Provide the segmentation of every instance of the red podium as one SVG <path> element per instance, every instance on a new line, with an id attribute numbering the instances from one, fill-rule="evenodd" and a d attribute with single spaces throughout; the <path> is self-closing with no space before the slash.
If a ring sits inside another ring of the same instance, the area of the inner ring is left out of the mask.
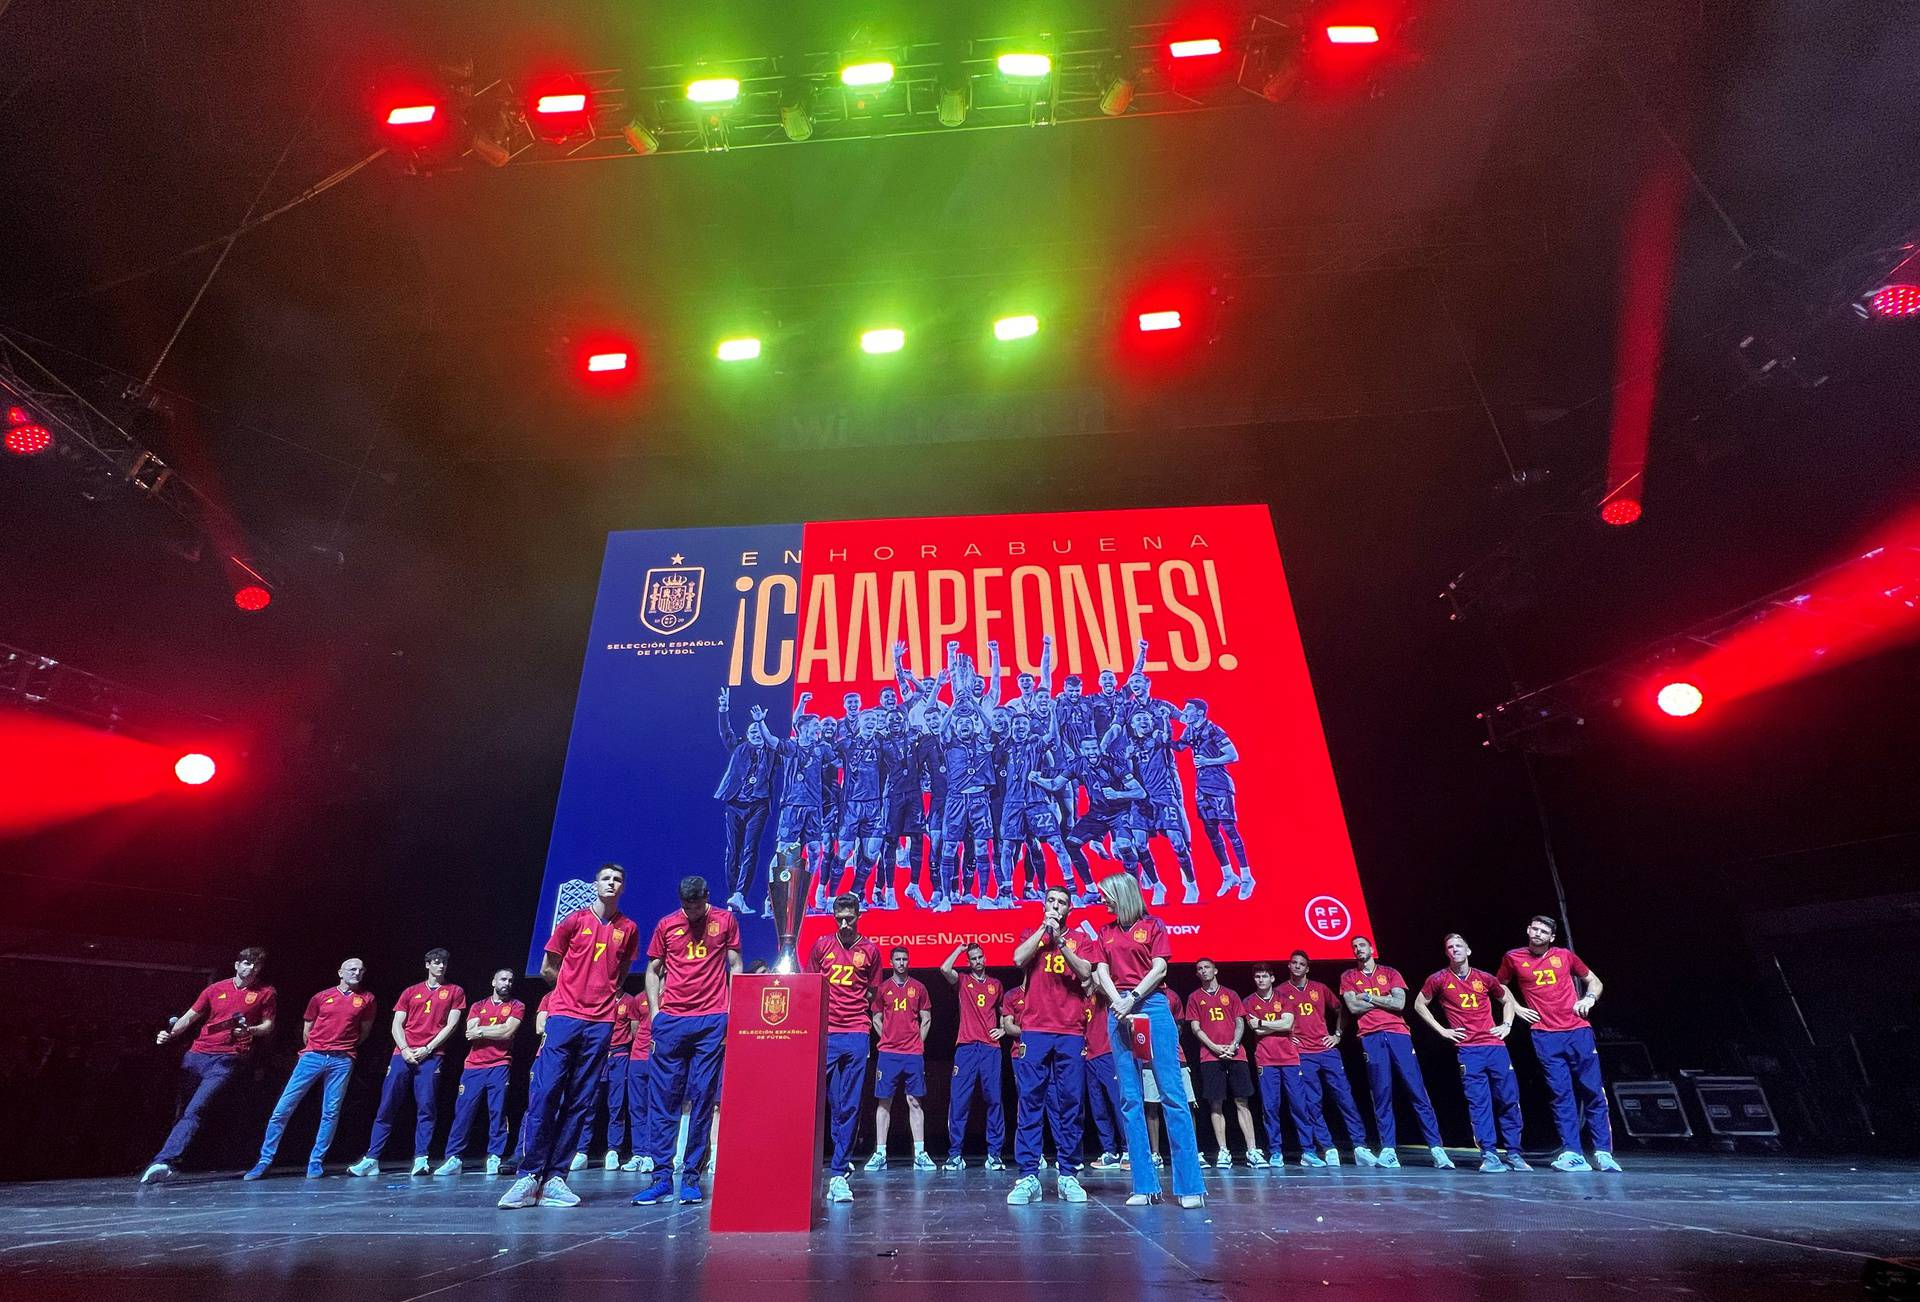
<path id="1" fill-rule="evenodd" d="M 710 1219 L 712 1231 L 808 1232 L 820 1210 L 825 1089 L 826 1003 L 823 975 L 738 975 L 731 982 L 729 1021 L 720 1099 L 720 1126 Z"/>

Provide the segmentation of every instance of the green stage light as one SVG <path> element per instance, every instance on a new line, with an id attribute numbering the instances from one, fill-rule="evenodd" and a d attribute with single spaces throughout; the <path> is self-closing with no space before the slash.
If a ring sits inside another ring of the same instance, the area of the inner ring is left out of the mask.
<path id="1" fill-rule="evenodd" d="M 886 85 L 893 80 L 895 69 L 889 60 L 872 60 L 852 64 L 842 67 L 841 78 L 844 85 L 851 88 L 870 88 Z"/>
<path id="2" fill-rule="evenodd" d="M 1019 80 L 1036 80 L 1045 78 L 1053 70 L 1050 56 L 1044 53 L 1022 52 L 1000 54 L 997 60 L 998 71 L 1007 78 Z"/>
<path id="3" fill-rule="evenodd" d="M 1039 324 L 1036 316 L 1030 314 L 1000 318 L 994 322 L 994 334 L 999 341 L 1011 341 L 1033 336 L 1038 333 Z"/>
<path id="4" fill-rule="evenodd" d="M 686 97 L 690 102 L 711 105 L 732 103 L 738 99 L 740 82 L 734 78 L 706 78 L 693 81 L 687 86 Z"/>
<path id="5" fill-rule="evenodd" d="M 900 351 L 904 345 L 904 330 L 889 327 L 870 330 L 863 333 L 860 338 L 860 344 L 863 351 L 870 354 L 880 354 Z"/>
<path id="6" fill-rule="evenodd" d="M 761 341 L 754 337 L 736 337 L 720 341 L 716 349 L 716 356 L 720 361 L 731 362 L 757 359 L 761 354 Z"/>

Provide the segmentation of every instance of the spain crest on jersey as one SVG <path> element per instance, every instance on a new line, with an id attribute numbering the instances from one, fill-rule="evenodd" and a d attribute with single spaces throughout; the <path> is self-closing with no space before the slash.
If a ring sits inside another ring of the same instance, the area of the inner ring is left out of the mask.
<path id="1" fill-rule="evenodd" d="M 768 987 L 761 991 L 761 1014 L 764 1023 L 769 1026 L 778 1026 L 786 1020 L 790 1011 L 790 990 L 785 987 Z"/>
<path id="2" fill-rule="evenodd" d="M 691 626 L 700 613 L 701 593 L 704 577 L 704 567 L 671 566 L 647 569 L 640 613 L 640 623 L 651 631 L 664 635 L 676 634 Z"/>

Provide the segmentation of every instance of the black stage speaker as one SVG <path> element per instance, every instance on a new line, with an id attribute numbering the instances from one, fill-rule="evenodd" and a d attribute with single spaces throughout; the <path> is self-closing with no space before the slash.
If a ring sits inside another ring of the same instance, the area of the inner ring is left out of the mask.
<path id="1" fill-rule="evenodd" d="M 1614 1082 L 1610 1087 L 1626 1135 L 1637 1140 L 1690 1138 L 1693 1132 L 1677 1089 L 1672 1082 L 1663 1080 Z"/>
<path id="2" fill-rule="evenodd" d="M 1779 1134 L 1779 1128 L 1760 1081 L 1748 1076 L 1701 1076 L 1690 1077 L 1707 1131 L 1714 1136 L 1725 1138 L 1776 1138 Z"/>

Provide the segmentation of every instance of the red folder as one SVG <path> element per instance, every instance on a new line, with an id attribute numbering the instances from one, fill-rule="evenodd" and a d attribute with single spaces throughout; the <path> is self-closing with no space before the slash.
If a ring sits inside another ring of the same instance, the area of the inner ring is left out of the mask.
<path id="1" fill-rule="evenodd" d="M 1129 1036 L 1133 1052 L 1136 1058 L 1149 1064 L 1152 1060 L 1151 1026 L 1149 1017 L 1143 1014 L 1138 1014 L 1127 1017 Z"/>

